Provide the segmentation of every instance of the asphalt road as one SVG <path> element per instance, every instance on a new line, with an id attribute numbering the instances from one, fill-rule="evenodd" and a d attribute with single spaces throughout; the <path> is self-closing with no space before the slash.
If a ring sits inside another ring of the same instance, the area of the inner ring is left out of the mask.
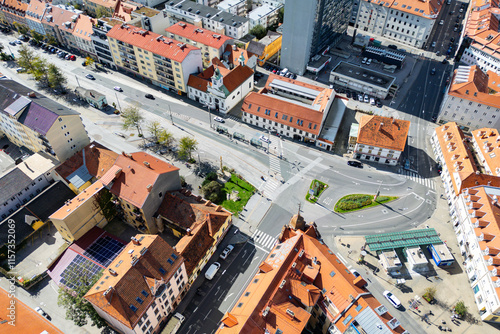
<path id="1" fill-rule="evenodd" d="M 442 10 L 440 13 L 435 26 L 428 41 L 428 45 L 427 50 L 435 52 L 439 51 L 440 55 L 447 55 L 447 51 L 450 46 L 453 46 L 450 55 L 448 56 L 453 57 L 456 51 L 456 45 L 459 41 L 462 25 L 465 15 L 465 9 L 461 14 L 459 11 L 461 2 L 453 0 L 450 5 L 443 5 Z M 455 39 L 452 45 L 450 45 L 450 40 L 452 37 Z M 454 27 L 459 24 L 458 30 L 455 33 Z M 443 21 L 443 25 L 438 25 L 441 20 Z M 435 47 L 431 47 L 433 42 L 436 43 Z"/>

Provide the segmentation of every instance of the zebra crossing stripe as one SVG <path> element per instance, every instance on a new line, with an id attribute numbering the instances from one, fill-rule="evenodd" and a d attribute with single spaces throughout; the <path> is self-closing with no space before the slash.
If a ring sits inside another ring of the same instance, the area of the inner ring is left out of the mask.
<path id="1" fill-rule="evenodd" d="M 270 235 L 266 234 L 265 237 L 264 236 L 260 242 L 263 246 L 267 247 L 268 242 L 273 239 L 272 238 Z"/>

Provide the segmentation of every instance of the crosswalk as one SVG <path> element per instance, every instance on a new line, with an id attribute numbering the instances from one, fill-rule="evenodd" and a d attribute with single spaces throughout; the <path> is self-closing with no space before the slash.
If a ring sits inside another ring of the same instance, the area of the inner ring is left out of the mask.
<path id="1" fill-rule="evenodd" d="M 239 122 L 241 121 L 241 118 L 239 118 L 233 115 L 227 115 L 226 118 L 228 118 L 234 121 Z"/>
<path id="2" fill-rule="evenodd" d="M 432 180 L 427 178 L 423 178 L 419 175 L 413 172 L 406 170 L 402 170 L 402 175 L 406 178 L 414 182 L 420 183 L 421 184 L 435 191 L 436 185 L 435 181 Z"/>
<path id="3" fill-rule="evenodd" d="M 253 234 L 252 233 L 251 239 L 255 245 L 260 247 L 261 249 L 265 251 L 269 251 L 273 248 L 277 241 L 277 238 L 257 229 Z"/>
<path id="4" fill-rule="evenodd" d="M 263 191 L 262 191 L 264 196 L 272 199 L 272 195 L 275 190 L 279 187 L 280 183 L 280 182 L 275 179 L 276 178 L 269 177 L 268 178 L 264 184 Z"/>
<path id="5" fill-rule="evenodd" d="M 269 154 L 270 169 L 271 173 L 280 174 L 281 174 L 281 166 L 280 161 L 278 157 L 272 154 Z"/>

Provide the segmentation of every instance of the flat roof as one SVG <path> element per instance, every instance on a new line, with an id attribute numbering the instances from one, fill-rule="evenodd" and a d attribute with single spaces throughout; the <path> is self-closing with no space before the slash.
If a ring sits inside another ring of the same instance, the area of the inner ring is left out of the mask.
<path id="1" fill-rule="evenodd" d="M 343 118 L 346 108 L 346 104 L 339 98 L 335 98 L 328 112 L 328 115 L 324 123 L 319 136 L 320 139 L 324 139 L 329 141 L 334 142 L 339 130 L 341 122 Z"/>
<path id="2" fill-rule="evenodd" d="M 438 254 L 438 255 L 442 262 L 443 261 L 449 260 L 453 260 L 454 258 L 446 244 L 442 243 L 440 244 L 432 244 L 431 246 Z"/>
<path id="3" fill-rule="evenodd" d="M 425 255 L 422 250 L 419 246 L 414 246 L 416 247 L 411 247 L 406 249 L 406 256 L 409 258 L 407 259 L 411 258 L 413 263 L 416 264 L 423 264 L 428 263 L 428 261 Z"/>
<path id="4" fill-rule="evenodd" d="M 222 10 L 203 5 L 189 0 L 167 0 L 165 3 L 165 11 L 171 12 L 168 8 L 169 6 L 184 11 L 183 15 L 192 17 L 196 15 L 197 16 L 205 18 L 210 18 L 211 20 L 218 21 L 224 24 L 229 25 L 236 23 L 234 26 L 239 27 L 243 24 L 249 21 L 249 19 L 245 17 L 241 17 Z"/>
<path id="5" fill-rule="evenodd" d="M 277 79 L 273 79 L 270 83 L 269 86 L 272 88 L 281 89 L 292 92 L 300 92 L 300 94 L 308 96 L 314 99 L 322 92 L 320 91 L 306 87 L 282 80 Z"/>
<path id="6" fill-rule="evenodd" d="M 279 9 L 278 7 L 271 6 L 267 4 L 263 4 L 263 5 L 256 8 L 252 11 L 248 13 L 248 17 L 252 20 L 258 20 L 264 16 L 268 16 L 269 15 L 273 12 Z"/>
<path id="7" fill-rule="evenodd" d="M 371 251 L 375 251 L 390 250 L 398 248 L 408 248 L 432 244 L 441 244 L 442 242 L 434 228 L 425 228 L 427 229 L 414 230 L 399 232 L 388 233 L 365 236 L 365 240 L 367 245 Z"/>
<path id="8" fill-rule="evenodd" d="M 341 61 L 332 71 L 331 73 L 335 73 L 346 76 L 353 79 L 365 82 L 377 86 L 387 89 L 392 85 L 396 78 L 391 76 L 386 75 L 382 73 L 373 71 L 360 66 Z"/>

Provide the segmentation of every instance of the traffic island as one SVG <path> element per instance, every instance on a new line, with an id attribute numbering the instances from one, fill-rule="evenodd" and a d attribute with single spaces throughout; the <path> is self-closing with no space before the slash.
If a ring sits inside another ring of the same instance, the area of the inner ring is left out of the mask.
<path id="1" fill-rule="evenodd" d="M 311 183 L 310 188 L 305 198 L 311 203 L 315 204 L 317 201 L 322 192 L 326 190 L 328 187 L 328 185 L 316 179 L 314 179 Z"/>
<path id="2" fill-rule="evenodd" d="M 395 196 L 379 196 L 374 200 L 375 195 L 361 194 L 352 194 L 343 197 L 335 204 L 334 208 L 334 212 L 339 213 L 346 213 L 376 206 L 390 202 L 399 198 Z"/>

